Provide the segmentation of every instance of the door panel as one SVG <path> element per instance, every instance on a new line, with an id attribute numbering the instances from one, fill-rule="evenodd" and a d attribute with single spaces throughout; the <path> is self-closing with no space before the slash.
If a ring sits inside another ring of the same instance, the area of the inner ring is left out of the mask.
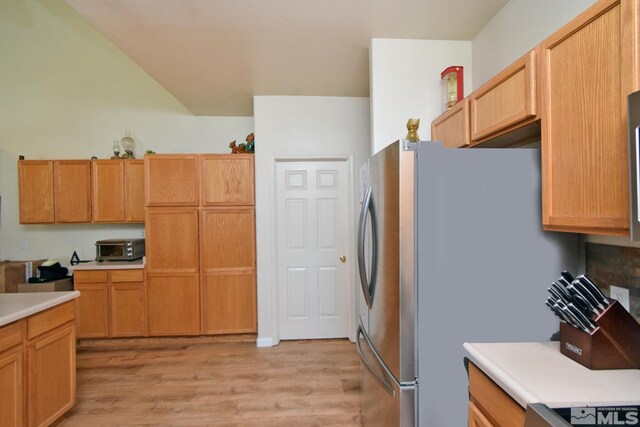
<path id="1" fill-rule="evenodd" d="M 289 339 L 346 337 L 348 333 L 348 318 L 349 260 L 340 261 L 341 257 L 348 255 L 348 186 L 348 166 L 346 161 L 302 161 L 298 162 L 278 162 L 277 167 L 276 199 L 277 223 L 278 292 L 280 339 Z"/>

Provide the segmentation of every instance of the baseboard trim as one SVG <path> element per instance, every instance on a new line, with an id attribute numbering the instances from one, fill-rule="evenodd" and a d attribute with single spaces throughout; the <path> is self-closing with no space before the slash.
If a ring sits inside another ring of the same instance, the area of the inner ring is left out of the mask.
<path id="1" fill-rule="evenodd" d="M 270 347 L 275 345 L 273 338 L 268 337 L 266 338 L 257 338 L 256 341 L 256 346 L 259 347 Z"/>

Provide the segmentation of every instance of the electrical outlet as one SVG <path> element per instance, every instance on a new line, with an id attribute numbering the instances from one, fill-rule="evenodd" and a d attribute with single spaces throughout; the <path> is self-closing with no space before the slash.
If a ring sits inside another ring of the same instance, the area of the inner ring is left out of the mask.
<path id="1" fill-rule="evenodd" d="M 629 289 L 615 286 L 611 285 L 610 288 L 610 297 L 613 299 L 618 300 L 623 307 L 628 311 L 630 310 L 630 304 Z"/>
<path id="2" fill-rule="evenodd" d="M 141 235 L 144 239 L 145 235 L 145 231 L 144 228 L 141 232 Z"/>

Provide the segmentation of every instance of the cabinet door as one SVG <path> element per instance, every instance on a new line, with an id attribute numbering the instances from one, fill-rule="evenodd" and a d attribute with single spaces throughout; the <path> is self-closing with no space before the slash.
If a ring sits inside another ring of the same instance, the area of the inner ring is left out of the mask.
<path id="1" fill-rule="evenodd" d="M 7 351 L 0 352 L 0 426 L 13 427 L 19 427 L 23 426 L 23 414 L 25 401 L 24 397 L 23 378 L 23 347 L 20 345 Z"/>
<path id="2" fill-rule="evenodd" d="M 445 147 L 452 148 L 458 148 L 470 145 L 469 115 L 468 106 L 468 98 L 465 99 L 452 107 L 435 120 L 433 121 L 431 129 L 432 131 L 432 139 L 436 141 L 441 141 Z"/>
<path id="3" fill-rule="evenodd" d="M 144 160 L 127 160 L 124 162 L 125 172 L 125 214 L 127 222 L 144 222 L 145 213 L 144 190 Z"/>
<path id="4" fill-rule="evenodd" d="M 197 155 L 147 155 L 144 160 L 145 174 L 145 190 L 146 206 L 199 206 L 199 164 Z"/>
<path id="5" fill-rule="evenodd" d="M 75 404 L 76 373 L 75 358 L 75 335 L 73 325 L 68 325 L 34 340 L 29 346 L 27 354 L 28 370 L 27 374 L 28 392 L 28 426 L 42 426 L 49 425 Z"/>
<path id="6" fill-rule="evenodd" d="M 469 95 L 471 127 L 471 138 L 474 142 L 497 135 L 503 131 L 512 130 L 532 118 L 537 119 L 536 84 L 536 54 L 535 49 L 508 67 L 478 89 Z"/>
<path id="7" fill-rule="evenodd" d="M 542 113 L 542 156 L 543 220 L 544 228 L 550 230 L 613 235 L 629 235 L 629 188 L 626 96 L 638 87 L 638 40 L 638 0 L 601 0 L 542 43 L 542 77 L 544 105 Z"/>
<path id="8" fill-rule="evenodd" d="M 80 292 L 80 297 L 76 299 L 76 322 L 78 338 L 88 338 L 109 337 L 109 304 L 108 283 L 74 283 L 74 289 Z"/>
<path id="9" fill-rule="evenodd" d="M 92 217 L 94 222 L 123 222 L 125 219 L 124 188 L 125 177 L 124 172 L 124 162 L 121 160 L 94 160 L 92 163 Z"/>
<path id="10" fill-rule="evenodd" d="M 201 182 L 202 202 L 203 206 L 226 205 L 254 205 L 254 155 L 225 154 L 223 155 L 201 155 L 201 170 L 202 175 Z"/>
<path id="11" fill-rule="evenodd" d="M 110 315 L 111 337 L 145 336 L 145 313 L 144 282 L 138 283 L 112 283 L 110 286 Z"/>
<path id="12" fill-rule="evenodd" d="M 18 162 L 19 199 L 20 223 L 54 223 L 53 161 L 27 161 L 23 160 Z"/>
<path id="13" fill-rule="evenodd" d="M 469 427 L 495 427 L 480 410 L 472 402 L 468 402 L 468 415 Z"/>
<path id="14" fill-rule="evenodd" d="M 146 214 L 146 268 L 150 271 L 197 272 L 199 268 L 198 241 L 198 210 L 186 208 L 148 208 Z"/>
<path id="15" fill-rule="evenodd" d="M 147 306 L 147 316 L 148 334 L 152 336 L 175 335 L 200 335 L 200 298 L 198 274 L 194 273 L 182 274 L 176 273 L 156 274 L 148 272 L 146 276 Z"/>
<path id="16" fill-rule="evenodd" d="M 71 160 L 62 160 L 58 161 L 54 161 L 54 169 L 55 221 L 66 223 L 91 222 L 91 161 Z"/>
<path id="17" fill-rule="evenodd" d="M 201 222 L 200 239 L 202 258 L 202 269 L 206 271 L 215 270 L 235 270 L 239 269 L 250 270 L 255 269 L 255 216 L 253 208 L 221 208 L 203 210 L 201 214 L 202 218 Z"/>
<path id="18" fill-rule="evenodd" d="M 254 272 L 237 272 L 235 273 L 203 273 L 203 279 L 203 304 L 204 334 L 243 333 L 253 333 L 257 332 L 256 313 L 256 285 Z"/>

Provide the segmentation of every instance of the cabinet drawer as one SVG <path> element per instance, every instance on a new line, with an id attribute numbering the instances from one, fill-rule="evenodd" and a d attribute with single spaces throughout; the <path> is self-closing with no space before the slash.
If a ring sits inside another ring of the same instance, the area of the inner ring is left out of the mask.
<path id="1" fill-rule="evenodd" d="M 143 282 L 144 278 L 144 269 L 135 269 L 133 270 L 114 270 L 110 271 L 110 280 L 112 283 L 133 282 Z"/>
<path id="2" fill-rule="evenodd" d="M 521 427 L 524 425 L 525 409 L 522 407 L 497 385 L 476 366 L 471 363 L 469 365 L 469 390 L 471 397 L 471 401 L 487 418 L 490 423 L 489 426 L 494 425 L 505 427 Z"/>
<path id="3" fill-rule="evenodd" d="M 42 313 L 32 316 L 27 319 L 27 331 L 28 339 L 30 340 L 61 325 L 74 320 L 74 301 L 70 301 L 50 309 Z"/>
<path id="4" fill-rule="evenodd" d="M 0 353 L 10 348 L 20 344 L 23 339 L 23 333 L 24 321 L 19 321 L 0 328 Z"/>
<path id="5" fill-rule="evenodd" d="M 84 271 L 74 271 L 74 282 L 83 283 L 106 283 L 108 280 L 108 272 L 105 270 L 88 270 Z"/>

